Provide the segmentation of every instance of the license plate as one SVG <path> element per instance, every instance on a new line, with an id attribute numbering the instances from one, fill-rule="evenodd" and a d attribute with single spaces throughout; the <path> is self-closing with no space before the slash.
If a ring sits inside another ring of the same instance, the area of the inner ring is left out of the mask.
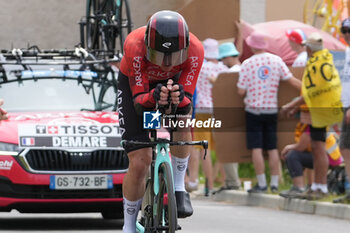
<path id="1" fill-rule="evenodd" d="M 50 189 L 56 190 L 60 190 L 91 189 L 112 189 L 113 187 L 112 175 L 56 175 L 54 176 L 50 176 Z"/>

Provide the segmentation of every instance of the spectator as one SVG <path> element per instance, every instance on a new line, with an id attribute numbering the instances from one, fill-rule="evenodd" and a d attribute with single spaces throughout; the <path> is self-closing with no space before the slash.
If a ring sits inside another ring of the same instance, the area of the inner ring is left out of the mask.
<path id="1" fill-rule="evenodd" d="M 344 109 L 344 116 L 341 133 L 340 138 L 340 144 L 341 152 L 344 158 L 345 162 L 345 167 L 347 175 L 348 182 L 349 182 L 350 172 L 350 91 L 349 93 L 350 87 L 350 49 L 347 45 L 345 56 L 345 62 L 343 74 L 341 77 L 342 87 L 342 101 Z M 346 18 L 342 23 L 341 31 L 347 44 L 350 45 L 350 18 Z M 339 199 L 333 200 L 336 202 L 350 202 L 350 187 L 347 187 L 345 197 Z"/>
<path id="2" fill-rule="evenodd" d="M 281 153 L 282 159 L 286 161 L 287 167 L 292 178 L 293 185 L 290 190 L 282 191 L 279 195 L 283 197 L 290 198 L 296 197 L 305 191 L 304 184 L 303 169 L 307 168 L 309 169 L 313 169 L 313 159 L 311 151 L 311 147 L 310 143 L 311 141 L 310 134 L 309 125 L 305 124 L 299 122 L 295 130 L 295 144 L 292 144 L 285 146 Z M 340 165 L 343 161 L 338 147 L 336 138 L 334 133 L 328 133 L 326 141 L 326 146 L 328 158 L 331 166 L 336 166 Z"/>
<path id="3" fill-rule="evenodd" d="M 339 76 L 333 62 L 333 58 L 327 49 L 323 49 L 323 40 L 320 34 L 316 33 L 312 33 L 308 38 L 306 42 L 306 50 L 309 56 L 302 81 L 302 96 L 297 98 L 291 102 L 282 107 L 282 113 L 294 114 L 300 105 L 306 103 L 311 115 L 311 123 L 310 128 L 311 144 L 315 177 L 310 189 L 298 197 L 316 200 L 328 195 L 327 181 L 328 161 L 325 145 L 326 137 L 326 127 L 341 121 L 342 117 L 341 105 L 341 85 Z"/>
<path id="4" fill-rule="evenodd" d="M 297 53 L 297 56 L 292 65 L 292 67 L 304 67 L 306 66 L 307 58 L 307 53 L 304 46 L 306 41 L 306 36 L 304 32 L 300 29 L 291 29 L 286 32 L 286 36 L 287 36 L 289 40 L 288 39 L 291 49 Z"/>
<path id="5" fill-rule="evenodd" d="M 277 139 L 276 135 L 277 125 L 277 95 L 280 80 L 285 80 L 294 87 L 300 89 L 300 81 L 293 76 L 286 65 L 281 58 L 265 51 L 268 45 L 264 35 L 259 32 L 255 31 L 246 38 L 246 42 L 253 52 L 254 55 L 243 62 L 241 68 L 237 85 L 238 89 L 238 94 L 244 97 L 246 117 L 246 124 L 247 148 L 252 150 L 252 158 L 258 182 L 252 189 L 248 190 L 249 193 L 261 193 L 267 191 L 267 186 L 263 154 L 263 149 L 267 150 L 269 157 L 269 162 L 271 177 L 270 188 L 272 192 L 277 192 L 280 167 L 280 162 L 277 147 Z"/>
<path id="6" fill-rule="evenodd" d="M 4 120 L 8 119 L 7 112 L 7 111 L 0 107 L 0 121 L 3 120 Z M 2 106 L 4 102 L 1 98 L 0 101 L 0 106 Z"/>
<path id="7" fill-rule="evenodd" d="M 240 54 L 233 43 L 231 42 L 226 42 L 228 43 L 224 43 L 219 46 L 219 59 L 229 68 L 226 72 L 239 72 L 241 64 L 239 60 L 239 56 Z M 238 163 L 224 163 L 223 165 L 226 177 L 225 181 L 225 185 L 218 190 L 217 192 L 219 192 L 223 190 L 227 190 L 238 189 L 241 185 L 238 172 Z M 240 30 L 238 30 L 238 34 L 236 40 L 237 43 L 240 39 Z M 237 29 L 240 29 L 239 25 Z"/>
<path id="8" fill-rule="evenodd" d="M 227 42 L 222 44 L 219 46 L 219 58 L 223 63 L 225 65 L 228 67 L 230 72 L 239 72 L 240 70 L 241 64 L 239 60 L 239 56 L 240 54 L 233 43 L 231 42 Z"/>
<path id="9" fill-rule="evenodd" d="M 286 33 L 291 49 L 297 53 L 297 56 L 292 65 L 292 67 L 304 67 L 306 66 L 307 58 L 307 53 L 305 47 L 305 43 L 307 38 L 306 35 L 303 30 L 299 29 L 290 29 L 286 31 Z M 311 124 L 311 120 L 309 110 L 308 112 L 307 107 L 308 106 L 305 105 L 301 106 L 300 117 L 300 121 L 303 123 L 307 124 Z M 308 181 L 308 185 L 311 186 L 313 179 L 313 171 L 309 169 L 305 169 L 304 175 L 307 179 Z"/>
<path id="10" fill-rule="evenodd" d="M 241 63 L 239 59 L 241 55 L 243 48 L 242 27 L 242 23 L 239 21 L 235 21 L 235 25 L 237 29 L 237 35 L 235 39 L 235 44 L 231 42 L 227 42 L 220 45 L 219 48 L 219 58 L 222 62 L 225 65 L 230 69 L 226 72 L 239 72 L 240 70 Z M 216 77 L 211 78 L 211 82 L 215 82 Z"/>
<path id="11" fill-rule="evenodd" d="M 197 81 L 196 92 L 196 110 L 195 119 L 204 121 L 212 117 L 213 107 L 212 94 L 211 96 L 212 85 L 209 81 L 211 77 L 216 76 L 221 72 L 227 70 L 227 67 L 218 62 L 218 42 L 214 39 L 209 38 L 203 41 L 205 63 L 204 61 Z M 190 162 L 191 166 L 189 169 L 189 175 L 188 190 L 194 189 L 198 183 L 198 171 L 200 158 L 204 153 L 203 148 L 195 146 L 191 154 Z M 209 194 L 213 191 L 214 182 L 212 161 L 210 156 L 207 156 L 205 160 L 202 161 L 203 169 L 205 175 L 208 181 Z M 212 132 L 207 129 L 200 129 L 194 128 L 194 140 L 209 140 L 209 146 L 208 151 L 214 150 L 215 148 Z"/>

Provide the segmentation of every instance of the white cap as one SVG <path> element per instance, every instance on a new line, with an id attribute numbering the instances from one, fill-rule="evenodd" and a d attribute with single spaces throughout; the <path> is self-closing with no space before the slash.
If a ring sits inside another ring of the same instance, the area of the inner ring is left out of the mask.
<path id="1" fill-rule="evenodd" d="M 218 46 L 218 41 L 214 39 L 208 38 L 203 41 L 204 53 L 204 58 L 213 59 L 218 59 L 219 55 Z"/>

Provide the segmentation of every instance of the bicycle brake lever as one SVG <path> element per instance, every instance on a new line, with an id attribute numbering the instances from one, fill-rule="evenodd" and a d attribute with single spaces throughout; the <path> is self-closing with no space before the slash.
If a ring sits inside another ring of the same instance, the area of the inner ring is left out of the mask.
<path id="1" fill-rule="evenodd" d="M 171 115 L 175 115 L 177 110 L 178 105 L 176 104 L 171 103 Z"/>
<path id="2" fill-rule="evenodd" d="M 204 140 L 203 142 L 202 140 L 202 145 L 205 151 L 205 153 L 203 159 L 204 160 L 205 160 L 207 153 L 208 145 L 208 141 Z"/>
<path id="3" fill-rule="evenodd" d="M 207 149 L 205 149 L 205 151 L 204 155 L 203 160 L 205 160 L 207 153 Z"/>
<path id="4" fill-rule="evenodd" d="M 121 147 L 125 148 L 127 143 L 127 141 L 126 140 L 122 140 L 120 143 Z"/>

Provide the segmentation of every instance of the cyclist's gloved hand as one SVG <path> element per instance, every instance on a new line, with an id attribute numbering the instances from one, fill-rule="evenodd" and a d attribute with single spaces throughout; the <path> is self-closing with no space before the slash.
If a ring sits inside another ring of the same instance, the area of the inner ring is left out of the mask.
<path id="1" fill-rule="evenodd" d="M 183 86 L 184 85 L 178 84 L 174 84 L 176 85 L 173 85 L 170 93 L 171 103 L 176 105 L 180 104 L 183 99 L 184 99 L 185 93 Z"/>
<path id="2" fill-rule="evenodd" d="M 158 83 L 156 87 L 154 89 L 153 95 L 154 99 L 158 104 L 159 105 L 164 106 L 168 105 L 168 101 L 169 91 L 167 87 L 160 83 Z"/>

